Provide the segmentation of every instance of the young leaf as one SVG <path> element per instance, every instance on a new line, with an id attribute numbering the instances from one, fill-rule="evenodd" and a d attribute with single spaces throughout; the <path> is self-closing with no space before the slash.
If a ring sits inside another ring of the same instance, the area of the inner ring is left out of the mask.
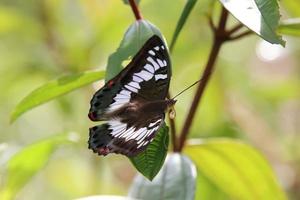
<path id="1" fill-rule="evenodd" d="M 280 17 L 279 8 L 277 0 L 219 0 L 230 13 L 235 17 L 242 23 L 250 29 L 256 33 L 265 40 L 273 44 L 280 44 L 284 47 L 285 43 L 280 36 L 275 33 L 278 27 Z"/>
<path id="2" fill-rule="evenodd" d="M 188 0 L 186 3 L 182 12 L 180 18 L 177 23 L 175 31 L 174 31 L 170 45 L 170 52 L 173 49 L 177 39 L 186 21 L 195 5 L 197 1 L 198 0 Z"/>
<path id="3" fill-rule="evenodd" d="M 282 34 L 294 36 L 298 36 L 299 38 L 300 34 L 300 18 L 296 18 L 294 19 L 289 19 L 282 22 L 279 27 L 278 31 Z"/>
<path id="4" fill-rule="evenodd" d="M 183 155 L 178 153 L 174 153 L 168 155 L 165 163 L 162 169 L 158 174 L 153 180 L 152 182 L 140 175 L 136 176 L 132 185 L 129 192 L 129 196 L 137 199 L 150 200 L 164 200 L 168 199 L 177 200 L 194 200 L 196 177 L 197 175 L 195 166 L 190 159 Z"/>
<path id="5" fill-rule="evenodd" d="M 129 158 L 132 163 L 138 171 L 150 180 L 152 180 L 157 174 L 160 170 L 165 160 L 167 154 L 169 141 L 168 127 L 164 124 L 159 130 L 153 141 L 148 145 L 147 149 L 143 152 L 134 157 Z"/>
<path id="6" fill-rule="evenodd" d="M 101 79 L 104 77 L 104 71 L 90 71 L 69 75 L 67 75 L 55 80 L 53 80 L 45 84 L 33 91 L 22 100 L 15 108 L 11 115 L 11 122 L 15 121 L 20 115 L 29 110 L 37 106 L 47 102 L 53 99 L 86 85 Z"/>
<path id="7" fill-rule="evenodd" d="M 200 140 L 191 142 L 191 145 L 186 146 L 185 151 L 184 151 L 195 163 L 199 171 L 218 187 L 226 193 L 233 199 L 241 200 L 252 199 L 272 199 L 283 200 L 287 198 L 279 185 L 277 180 L 271 168 L 265 159 L 253 148 L 239 141 L 231 139 L 212 139 L 204 141 Z"/>
<path id="8" fill-rule="evenodd" d="M 4 183 L 4 187 L 0 190 L 0 199 L 5 200 L 14 199 L 14 197 L 21 188 L 40 170 L 45 166 L 51 155 L 58 147 L 59 145 L 71 142 L 73 137 L 68 134 L 63 134 L 57 136 L 40 141 L 25 147 L 13 156 L 11 158 L 7 163 L 6 180 Z"/>
<path id="9" fill-rule="evenodd" d="M 108 63 L 106 69 L 106 75 L 105 80 L 107 81 L 109 80 L 118 74 L 122 69 L 122 63 L 127 60 L 132 56 L 136 54 L 138 51 L 149 38 L 153 35 L 157 35 L 163 38 L 162 34 L 160 33 L 159 29 L 149 22 L 145 20 L 139 20 L 135 22 L 127 29 L 127 30 L 118 48 L 114 53 L 110 55 L 108 59 Z"/>

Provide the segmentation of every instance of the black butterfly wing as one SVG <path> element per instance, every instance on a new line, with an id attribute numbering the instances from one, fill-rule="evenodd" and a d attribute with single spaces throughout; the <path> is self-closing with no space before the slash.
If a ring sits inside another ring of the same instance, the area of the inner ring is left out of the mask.
<path id="1" fill-rule="evenodd" d="M 163 100 L 166 98 L 169 86 L 171 74 L 171 65 L 168 51 L 163 41 L 158 36 L 154 35 L 148 40 L 138 53 L 134 56 L 132 60 L 117 76 L 106 83 L 100 90 L 96 92 L 91 101 L 91 105 L 89 113 L 89 116 L 92 121 L 109 120 L 109 115 L 106 114 L 115 111 L 126 104 L 130 102 L 137 96 L 141 97 L 148 101 Z"/>
<path id="2" fill-rule="evenodd" d="M 112 120 L 107 123 L 97 126 L 90 128 L 89 148 L 100 155 L 106 155 L 110 153 L 117 153 L 123 154 L 127 156 L 135 156 L 146 148 L 153 139 L 156 133 L 160 127 L 164 122 L 164 117 L 163 115 L 152 120 L 152 122 L 145 124 L 145 127 L 136 128 L 132 126 L 130 128 L 127 124 L 117 120 Z"/>

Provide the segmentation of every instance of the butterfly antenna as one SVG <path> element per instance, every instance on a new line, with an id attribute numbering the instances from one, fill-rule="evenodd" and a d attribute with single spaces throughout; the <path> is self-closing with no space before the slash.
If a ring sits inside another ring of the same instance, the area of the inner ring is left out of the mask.
<path id="1" fill-rule="evenodd" d="M 172 98 L 173 100 L 180 95 L 195 85 L 201 82 L 202 79 L 198 80 L 183 90 L 176 95 Z"/>

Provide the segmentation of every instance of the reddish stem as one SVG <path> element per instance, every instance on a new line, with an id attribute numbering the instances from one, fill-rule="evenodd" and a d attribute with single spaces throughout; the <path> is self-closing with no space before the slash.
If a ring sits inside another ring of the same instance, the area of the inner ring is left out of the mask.
<path id="1" fill-rule="evenodd" d="M 133 12 L 135 16 L 136 20 L 141 20 L 142 18 L 142 16 L 135 1 L 136 0 L 128 0 Z"/>
<path id="2" fill-rule="evenodd" d="M 178 146 L 178 151 L 181 152 L 192 124 L 196 111 L 201 100 L 205 89 L 213 71 L 218 54 L 222 45 L 228 38 L 226 34 L 225 28 L 228 15 L 228 11 L 224 8 L 223 8 L 219 23 L 217 28 L 213 29 L 214 33 L 214 40 L 212 48 L 204 71 L 202 76 L 201 77 L 202 81 L 201 82 L 198 86 L 197 90 L 191 105 L 180 135 Z"/>

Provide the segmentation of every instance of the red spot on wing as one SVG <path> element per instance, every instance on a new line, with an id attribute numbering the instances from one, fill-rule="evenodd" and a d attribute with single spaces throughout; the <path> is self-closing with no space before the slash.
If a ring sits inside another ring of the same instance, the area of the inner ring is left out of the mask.
<path id="1" fill-rule="evenodd" d="M 89 119 L 93 121 L 97 120 L 96 119 L 95 112 L 90 112 L 88 115 Z"/>
<path id="2" fill-rule="evenodd" d="M 113 87 L 114 83 L 113 79 L 112 81 L 111 79 L 107 84 L 109 88 Z"/>
<path id="3" fill-rule="evenodd" d="M 98 148 L 97 151 L 99 155 L 101 155 L 105 156 L 110 153 L 110 149 L 107 147 L 100 147 L 102 148 Z"/>

